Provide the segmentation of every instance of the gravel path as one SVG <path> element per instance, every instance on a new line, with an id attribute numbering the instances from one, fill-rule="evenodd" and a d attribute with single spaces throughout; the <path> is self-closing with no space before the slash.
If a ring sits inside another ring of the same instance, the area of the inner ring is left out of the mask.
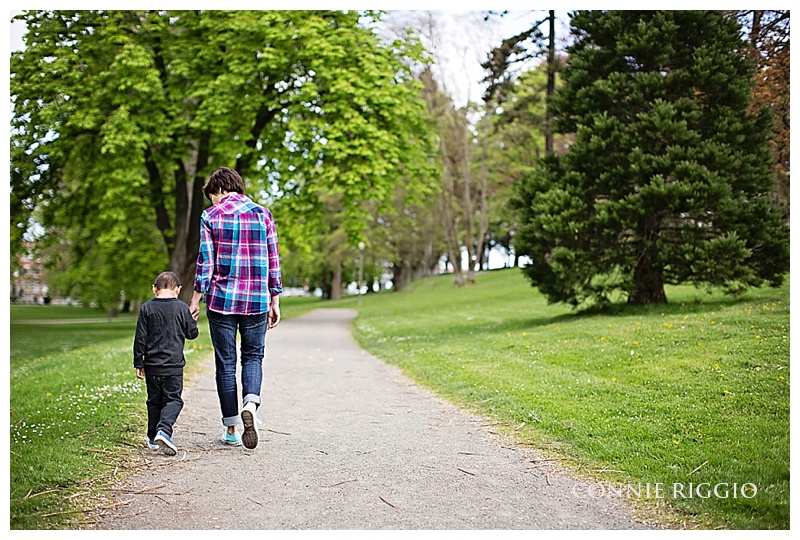
<path id="1" fill-rule="evenodd" d="M 552 468 L 552 462 L 539 461 L 532 451 L 512 445 L 489 432 L 485 422 L 418 387 L 394 367 L 381 362 L 358 347 L 348 331 L 355 310 L 321 309 L 285 322 L 268 334 L 262 395 L 260 445 L 254 450 L 224 447 L 219 441 L 222 429 L 211 361 L 204 372 L 187 383 L 184 395 L 186 405 L 176 425 L 174 440 L 180 449 L 177 456 L 169 457 L 143 449 L 146 466 L 118 491 L 113 507 L 103 515 L 97 529 L 181 529 L 366 530 L 425 529 L 429 530 L 540 529 L 649 529 L 620 499 L 586 499 L 573 496 L 574 480 Z"/>

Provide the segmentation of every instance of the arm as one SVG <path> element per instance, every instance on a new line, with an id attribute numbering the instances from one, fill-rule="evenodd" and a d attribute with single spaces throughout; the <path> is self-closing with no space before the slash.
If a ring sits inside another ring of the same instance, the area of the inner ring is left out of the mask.
<path id="1" fill-rule="evenodd" d="M 193 320 L 196 321 L 198 320 L 200 311 L 199 303 L 202 298 L 204 293 L 196 291 L 194 291 L 193 295 L 190 302 L 189 307 L 190 314 Z"/>
<path id="2" fill-rule="evenodd" d="M 210 225 L 203 216 L 201 219 L 201 238 L 197 261 L 196 262 L 196 274 L 194 284 L 194 292 L 189 307 L 192 318 L 196 321 L 198 319 L 200 310 L 199 303 L 208 289 L 213 276 L 214 264 L 214 260 L 213 237 Z"/>
<path id="3" fill-rule="evenodd" d="M 146 352 L 147 333 L 148 332 L 146 316 L 145 312 L 147 308 L 143 304 L 138 316 L 133 347 L 133 367 L 136 369 L 137 377 L 142 378 L 144 377 L 144 359 Z"/>
<path id="4" fill-rule="evenodd" d="M 267 232 L 268 270 L 268 285 L 270 297 L 270 306 L 268 316 L 268 329 L 275 328 L 280 321 L 280 308 L 279 296 L 282 292 L 282 276 L 280 263 L 277 230 L 272 215 L 268 211 Z"/>
<path id="5" fill-rule="evenodd" d="M 197 338 L 199 334 L 196 318 L 189 308 L 185 308 L 183 312 L 182 323 L 184 336 L 186 339 L 193 340 Z M 199 306 L 198 308 L 198 315 L 199 313 Z"/>
<path id="6" fill-rule="evenodd" d="M 280 297 L 276 295 L 270 298 L 270 306 L 268 316 L 268 329 L 272 329 L 276 327 L 280 321 L 281 317 L 280 313 L 279 300 Z"/>

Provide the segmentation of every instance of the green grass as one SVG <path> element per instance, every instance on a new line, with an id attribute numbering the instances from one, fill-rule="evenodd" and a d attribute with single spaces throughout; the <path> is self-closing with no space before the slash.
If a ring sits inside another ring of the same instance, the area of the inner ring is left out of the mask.
<path id="1" fill-rule="evenodd" d="M 134 316 L 116 318 L 113 322 L 50 324 L 10 324 L 10 527 L 16 530 L 82 528 L 91 519 L 97 495 L 135 471 L 146 425 L 144 382 L 136 379 L 132 364 L 132 346 L 136 320 Z M 86 318 L 85 312 L 59 306 L 14 307 L 11 311 L 12 320 L 44 320 Z M 199 339 L 186 343 L 187 378 L 196 373 L 212 350 L 205 317 L 201 314 Z M 314 298 L 286 298 L 281 303 L 283 318 L 290 318 L 314 309 L 319 301 Z"/>
<path id="2" fill-rule="evenodd" d="M 703 483 L 756 484 L 755 498 L 668 498 L 681 521 L 699 528 L 789 529 L 789 286 L 753 290 L 736 299 L 683 287 L 668 287 L 668 305 L 638 307 L 618 306 L 608 313 L 577 313 L 560 306 L 549 305 L 516 269 L 481 274 L 476 285 L 456 289 L 448 276 L 424 279 L 402 293 L 366 295 L 354 328 L 359 343 L 380 358 L 401 367 L 412 378 L 450 400 L 506 426 L 504 431 L 550 455 L 567 459 L 574 471 L 616 487 L 622 482 L 662 483 L 672 489 L 673 484 Z M 352 298 L 337 304 L 357 308 Z M 634 501 L 650 507 L 658 500 Z"/>
<path id="3" fill-rule="evenodd" d="M 11 321 L 28 320 L 83 319 L 92 318 L 108 318 L 109 313 L 106 309 L 63 305 L 12 305 L 10 308 L 10 317 Z M 126 319 L 135 318 L 134 314 L 119 313 L 117 317 L 120 319 Z"/>

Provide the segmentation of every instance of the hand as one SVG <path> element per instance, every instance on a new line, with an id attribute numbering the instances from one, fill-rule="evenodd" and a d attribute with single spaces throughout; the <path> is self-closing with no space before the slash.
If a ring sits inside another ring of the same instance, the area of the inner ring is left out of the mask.
<path id="1" fill-rule="evenodd" d="M 280 321 L 281 318 L 279 304 L 277 297 L 272 300 L 268 314 L 268 329 L 272 329 L 276 327 Z"/>
<path id="2" fill-rule="evenodd" d="M 192 301 L 189 306 L 190 313 L 193 319 L 196 321 L 198 320 L 200 311 L 199 303 L 192 300 Z"/>
<path id="3" fill-rule="evenodd" d="M 199 317 L 200 311 L 199 302 L 203 295 L 203 293 L 198 292 L 194 291 L 193 295 L 190 301 L 189 306 L 190 314 L 195 321 L 197 321 Z"/>
<path id="4" fill-rule="evenodd" d="M 145 377 L 145 372 L 144 368 L 136 368 L 136 375 L 138 379 L 144 379 Z"/>

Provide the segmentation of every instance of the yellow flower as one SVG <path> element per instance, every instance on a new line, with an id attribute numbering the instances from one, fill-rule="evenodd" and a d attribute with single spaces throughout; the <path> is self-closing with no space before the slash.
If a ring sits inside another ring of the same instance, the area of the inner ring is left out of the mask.
<path id="1" fill-rule="evenodd" d="M 53 395 L 49 392 L 48 391 L 45 395 L 48 397 L 52 396 Z"/>
<path id="2" fill-rule="evenodd" d="M 674 440 L 672 441 L 674 445 L 678 445 L 680 444 L 678 440 Z"/>
<path id="3" fill-rule="evenodd" d="M 727 395 L 731 393 L 726 389 L 724 391 L 723 389 L 723 394 Z"/>

